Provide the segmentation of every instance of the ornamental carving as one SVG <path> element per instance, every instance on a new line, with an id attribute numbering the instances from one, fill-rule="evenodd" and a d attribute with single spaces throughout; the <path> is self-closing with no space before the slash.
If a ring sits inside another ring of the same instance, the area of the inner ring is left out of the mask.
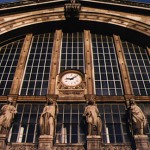
<path id="1" fill-rule="evenodd" d="M 7 146 L 6 150 L 36 150 L 38 149 L 36 144 L 14 144 Z M 53 150 L 85 150 L 84 146 L 82 145 L 72 145 L 74 146 L 68 145 L 69 146 L 65 145 L 55 145 L 53 148 Z M 102 150 L 132 150 L 131 146 L 127 145 L 114 145 L 108 144 L 110 145 L 102 145 Z"/>
<path id="2" fill-rule="evenodd" d="M 7 146 L 6 150 L 37 150 L 37 148 L 38 150 L 37 145 L 31 144 L 15 144 Z"/>
<path id="3" fill-rule="evenodd" d="M 123 145 L 106 145 L 102 147 L 102 150 L 132 150 L 131 146 Z"/>
<path id="4" fill-rule="evenodd" d="M 82 146 L 70 146 L 64 145 L 66 146 L 62 146 L 54 147 L 53 150 L 84 150 L 86 149 Z"/>
<path id="5" fill-rule="evenodd" d="M 79 1 L 75 0 L 69 0 L 69 3 L 65 4 L 64 8 L 65 12 L 65 16 L 67 19 L 70 18 L 78 18 L 79 17 L 79 13 L 81 8 L 81 4 L 77 2 Z"/>

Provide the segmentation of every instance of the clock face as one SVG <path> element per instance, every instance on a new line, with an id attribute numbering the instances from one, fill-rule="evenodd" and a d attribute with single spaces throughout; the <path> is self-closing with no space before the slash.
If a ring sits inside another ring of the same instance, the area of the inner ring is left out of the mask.
<path id="1" fill-rule="evenodd" d="M 71 72 L 72 73 L 67 73 L 63 75 L 61 80 L 64 85 L 69 86 L 75 86 L 79 85 L 82 81 L 82 77 L 77 73 Z"/>

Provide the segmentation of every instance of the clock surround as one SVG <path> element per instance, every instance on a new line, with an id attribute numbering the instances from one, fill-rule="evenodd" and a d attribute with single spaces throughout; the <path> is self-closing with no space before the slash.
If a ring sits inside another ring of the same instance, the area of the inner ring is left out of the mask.
<path id="1" fill-rule="evenodd" d="M 84 95 L 86 90 L 85 91 L 86 87 L 86 84 L 85 75 L 81 72 L 77 70 L 66 70 L 64 71 L 58 75 L 57 90 L 60 96 L 64 97 L 73 96 L 80 97 Z"/>

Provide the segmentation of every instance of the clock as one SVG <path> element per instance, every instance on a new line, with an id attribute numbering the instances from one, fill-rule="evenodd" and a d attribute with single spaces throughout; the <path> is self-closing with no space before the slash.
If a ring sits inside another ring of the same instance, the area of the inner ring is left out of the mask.
<path id="1" fill-rule="evenodd" d="M 82 81 L 82 77 L 80 73 L 76 71 L 68 71 L 64 73 L 61 78 L 61 83 L 62 81 L 63 85 L 70 87 L 74 87 L 80 85 Z"/>
<path id="2" fill-rule="evenodd" d="M 77 97 L 83 99 L 84 95 L 86 91 L 85 88 L 86 90 L 86 82 L 84 73 L 80 72 L 82 71 L 74 70 L 66 70 L 62 72 L 58 75 L 56 94 L 57 92 L 59 95 L 59 99 L 63 99 L 68 98 L 66 99 L 70 98 L 68 99 L 75 97 Z"/>

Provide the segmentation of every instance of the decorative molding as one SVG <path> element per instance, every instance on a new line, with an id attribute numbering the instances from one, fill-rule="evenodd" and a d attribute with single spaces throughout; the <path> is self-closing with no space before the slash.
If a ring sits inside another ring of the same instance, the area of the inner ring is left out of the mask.
<path id="1" fill-rule="evenodd" d="M 102 9 L 97 9 L 93 8 L 85 7 L 82 6 L 79 17 L 79 20 L 86 21 L 102 22 L 104 23 L 111 24 L 119 26 L 143 33 L 144 34 L 150 36 L 150 31 L 149 18 L 145 16 L 141 15 L 140 16 L 135 14 L 130 15 L 130 13 L 126 13 L 118 11 L 114 11 Z M 32 25 L 45 22 L 65 20 L 64 12 L 64 8 L 62 7 L 57 7 L 59 8 L 51 9 L 45 9 L 45 11 L 33 11 L 32 13 L 28 12 L 24 14 L 20 13 L 18 16 L 18 14 L 14 14 L 14 17 L 12 18 L 6 15 L 7 16 L 0 17 L 0 34 L 3 34 L 10 31 L 23 27 L 30 25 Z"/>
<path id="2" fill-rule="evenodd" d="M 6 150 L 37 150 L 38 148 L 37 149 L 37 144 L 21 143 L 8 143 Z M 54 144 L 53 150 L 85 150 L 84 145 L 74 144 Z M 111 149 L 116 150 L 132 150 L 131 146 L 129 145 L 124 145 L 126 144 L 121 145 L 113 144 L 102 144 L 102 150 L 113 150 Z"/>
<path id="3" fill-rule="evenodd" d="M 38 148 L 37 149 L 37 144 L 23 143 L 8 143 L 7 148 L 6 146 L 6 150 L 37 150 Z"/>
<path id="4" fill-rule="evenodd" d="M 132 150 L 132 147 L 128 145 L 117 145 L 110 144 L 106 145 L 104 146 L 103 144 L 102 149 L 103 150 Z"/>
<path id="5" fill-rule="evenodd" d="M 140 32 L 146 35 L 150 36 L 150 25 L 143 20 L 143 23 L 139 21 L 138 20 L 134 20 L 134 18 L 136 19 L 136 17 L 139 17 L 138 15 L 133 17 L 133 18 L 129 18 L 128 14 L 124 13 L 118 12 L 118 14 L 117 13 L 112 11 L 111 14 L 106 11 L 108 10 L 98 11 L 100 10 L 96 10 L 89 8 L 85 8 L 83 6 L 80 14 L 79 20 L 88 21 L 102 22 L 104 23 L 111 24 L 123 27 L 123 28 L 127 28 L 132 30 Z M 140 16 L 140 20 L 141 18 L 142 20 L 142 16 Z M 96 11 L 98 12 L 95 12 Z M 119 17 L 118 15 L 119 14 Z M 143 17 L 144 19 L 144 16 Z"/>
<path id="6" fill-rule="evenodd" d="M 71 146 L 64 145 L 62 146 L 55 146 L 54 145 L 53 150 L 85 150 L 84 146 L 79 146 L 81 145 L 77 146 L 78 145 L 74 146 L 75 145 Z"/>
<path id="7" fill-rule="evenodd" d="M 25 102 L 29 101 L 33 103 L 35 103 L 40 102 L 45 104 L 46 103 L 46 99 L 45 96 L 18 96 L 17 98 L 17 102 Z M 96 96 L 96 98 L 95 98 L 97 102 L 125 102 L 125 100 L 124 96 Z M 141 100 L 143 104 L 144 103 L 150 102 L 150 96 L 134 96 L 134 97 L 136 100 L 136 102 L 141 102 Z M 0 96 L 0 100 L 1 104 L 2 102 L 6 103 L 7 101 L 7 96 Z M 81 97 L 83 98 L 81 100 L 85 102 L 85 97 Z M 64 101 L 59 99 L 56 101 L 62 101 L 60 102 Z M 128 96 L 127 100 L 129 98 Z M 68 101 L 69 101 L 69 99 L 67 99 Z M 70 100 L 70 101 L 74 101 L 72 100 Z M 133 94 L 132 97 L 133 99 Z M 65 102 L 65 99 L 64 100 Z"/>

